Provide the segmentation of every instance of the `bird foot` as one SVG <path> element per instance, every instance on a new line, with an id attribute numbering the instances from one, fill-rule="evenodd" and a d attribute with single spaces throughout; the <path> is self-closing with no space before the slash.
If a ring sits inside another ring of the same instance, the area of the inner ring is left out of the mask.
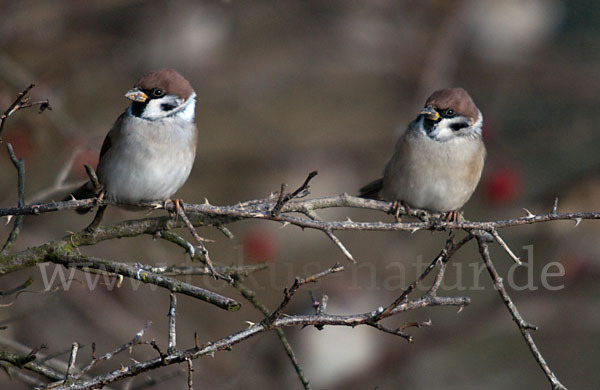
<path id="1" fill-rule="evenodd" d="M 164 202 L 164 206 L 162 206 L 166 209 L 168 204 L 172 202 L 174 206 L 174 210 L 167 211 L 169 212 L 169 216 L 173 219 L 177 219 L 177 217 L 180 213 L 180 212 L 184 210 L 184 203 L 182 199 L 166 199 Z"/>
<path id="2" fill-rule="evenodd" d="M 405 202 L 401 200 L 395 200 L 392 204 L 392 206 L 389 212 L 391 214 L 395 217 L 396 222 L 402 222 L 402 217 L 400 214 L 402 208 L 403 210 L 405 215 L 409 215 L 411 213 L 411 209 L 409 205 Z"/>
<path id="3" fill-rule="evenodd" d="M 447 222 L 451 222 L 455 223 L 460 221 L 461 217 L 461 215 L 459 211 L 457 210 L 453 210 L 448 212 L 441 218 Z"/>

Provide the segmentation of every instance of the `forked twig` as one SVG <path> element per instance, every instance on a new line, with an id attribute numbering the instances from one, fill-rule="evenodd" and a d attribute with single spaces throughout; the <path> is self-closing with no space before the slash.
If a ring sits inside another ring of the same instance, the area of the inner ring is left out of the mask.
<path id="1" fill-rule="evenodd" d="M 47 109 L 51 110 L 48 99 L 41 101 L 29 102 L 29 97 L 26 96 L 35 85 L 36 84 L 32 83 L 18 94 L 17 98 L 13 102 L 8 108 L 0 117 L 0 143 L 2 142 L 1 137 L 4 126 L 7 118 L 15 112 L 21 109 L 31 107 L 35 105 L 40 105 L 40 113 Z"/>
<path id="2" fill-rule="evenodd" d="M 300 195 L 303 192 L 308 191 L 310 181 L 319 173 L 316 171 L 311 171 L 302 185 L 293 192 L 284 196 L 284 190 L 286 186 L 285 184 L 282 184 L 277 202 L 276 203 L 270 212 L 272 216 L 276 216 L 280 214 L 281 210 L 286 203 Z"/>

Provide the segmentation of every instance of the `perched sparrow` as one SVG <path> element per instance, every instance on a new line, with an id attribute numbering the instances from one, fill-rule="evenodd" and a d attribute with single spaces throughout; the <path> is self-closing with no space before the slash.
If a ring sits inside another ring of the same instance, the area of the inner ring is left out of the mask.
<path id="1" fill-rule="evenodd" d="M 97 175 L 106 199 L 123 204 L 133 204 L 143 201 L 166 200 L 176 192 L 186 181 L 190 173 L 196 155 L 197 129 L 194 121 L 195 113 L 195 93 L 189 82 L 173 69 L 163 69 L 145 75 L 124 96 L 133 101 L 124 113 L 120 115 L 104 140 L 101 150 L 97 170 Z M 95 195 L 92 183 L 88 182 L 72 194 L 76 199 L 89 198 Z M 80 209 L 81 214 L 90 209 Z"/>
<path id="2" fill-rule="evenodd" d="M 427 100 L 424 108 L 396 143 L 394 153 L 384 170 L 384 176 L 360 189 L 360 196 L 396 202 L 401 202 L 413 207 L 439 212 L 452 212 L 449 216 L 453 219 L 458 218 L 457 210 L 465 204 L 473 193 L 480 179 L 484 163 L 485 149 L 481 136 L 482 126 L 482 115 L 467 92 L 461 88 L 451 88 L 435 91 Z"/>

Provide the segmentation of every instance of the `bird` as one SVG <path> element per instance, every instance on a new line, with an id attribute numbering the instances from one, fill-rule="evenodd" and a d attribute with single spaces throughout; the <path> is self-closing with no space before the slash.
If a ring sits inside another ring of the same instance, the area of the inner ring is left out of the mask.
<path id="1" fill-rule="evenodd" d="M 377 199 L 393 202 L 397 219 L 399 204 L 428 211 L 444 213 L 448 220 L 457 221 L 459 217 L 458 210 L 469 200 L 476 188 L 482 174 L 486 152 L 482 137 L 483 116 L 468 92 L 462 88 L 447 88 L 434 91 L 426 101 L 424 107 L 396 142 L 393 155 L 385 167 L 383 177 L 368 184 L 359 190 L 359 197 Z"/>
<path id="2" fill-rule="evenodd" d="M 101 197 L 125 207 L 148 201 L 166 201 L 185 183 L 189 176 L 195 159 L 198 138 L 195 117 L 196 94 L 190 83 L 174 69 L 168 68 L 151 72 L 141 77 L 124 96 L 132 102 L 118 118 L 107 135 L 102 145 L 96 172 L 99 183 L 102 187 Z M 68 199 L 83 199 L 96 197 L 97 192 L 90 180 L 71 194 Z M 91 207 L 77 209 L 79 213 L 89 212 Z"/>

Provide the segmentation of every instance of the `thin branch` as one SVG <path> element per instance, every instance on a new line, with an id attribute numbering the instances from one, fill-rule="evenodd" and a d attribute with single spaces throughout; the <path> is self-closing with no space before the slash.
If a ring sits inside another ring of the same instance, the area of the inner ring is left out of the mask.
<path id="1" fill-rule="evenodd" d="M 316 210 L 324 208 L 345 207 L 365 209 L 388 212 L 391 206 L 390 202 L 359 198 L 343 194 L 337 196 L 322 198 L 291 200 L 283 206 L 280 215 L 273 216 L 270 211 L 273 206 L 273 200 L 260 200 L 249 206 L 238 204 L 230 206 L 216 206 L 208 204 L 182 204 L 191 222 L 195 225 L 216 226 L 230 223 L 245 219 L 265 219 L 323 231 L 357 230 L 364 231 L 405 231 L 414 233 L 421 230 L 438 231 L 479 229 L 489 231 L 496 229 L 560 220 L 570 220 L 575 221 L 600 219 L 600 212 L 588 212 L 533 214 L 518 218 L 495 221 L 464 221 L 456 222 L 441 220 L 437 214 L 429 215 L 428 221 L 391 223 L 379 222 L 328 221 L 318 221 L 287 214 L 296 212 L 301 213 L 306 209 Z M 116 203 L 105 200 L 99 202 L 95 199 L 87 199 L 29 205 L 0 209 L 0 216 L 37 215 L 43 213 L 74 209 L 84 207 L 93 207 L 101 204 L 108 205 Z M 156 226 L 154 233 L 164 221 L 163 216 L 128 222 L 130 229 L 145 227 L 151 222 Z M 153 202 L 134 204 L 140 207 L 155 208 L 157 204 Z M 183 227 L 183 223 L 172 222 L 169 227 Z M 166 205 L 167 211 L 176 211 L 172 205 Z"/>
<path id="2" fill-rule="evenodd" d="M 74 372 L 75 370 L 75 363 L 77 356 L 79 345 L 76 341 L 72 345 L 69 360 L 67 367 L 67 370 L 65 374 L 65 382 L 67 382 L 75 376 Z"/>
<path id="3" fill-rule="evenodd" d="M 60 380 L 64 378 L 63 374 L 48 366 L 44 364 L 35 361 L 35 355 L 32 359 L 29 355 L 25 356 L 16 353 L 5 351 L 0 351 L 0 361 L 7 362 L 14 366 L 19 368 L 23 368 L 36 373 L 45 377 L 51 380 Z"/>
<path id="4" fill-rule="evenodd" d="M 409 334 L 402 332 L 400 328 L 392 329 L 388 328 L 384 326 L 379 322 L 374 322 L 376 323 L 370 323 L 369 325 L 385 333 L 387 333 L 404 338 L 405 339 L 410 343 L 412 343 L 413 342 L 413 338 Z"/>
<path id="5" fill-rule="evenodd" d="M 325 233 L 338 247 L 349 261 L 356 264 L 356 261 L 352 255 L 349 251 L 343 244 L 334 234 L 331 230 L 326 230 Z M 321 219 L 314 210 L 308 208 L 301 211 L 304 214 L 312 220 L 321 221 Z"/>
<path id="6" fill-rule="evenodd" d="M 531 352 L 551 384 L 553 389 L 567 389 L 560 382 L 552 371 L 539 351 L 530 333 L 530 329 L 537 329 L 536 327 L 524 321 L 506 290 L 503 283 L 502 279 L 499 275 L 493 264 L 489 253 L 488 244 L 483 236 L 476 235 L 479 247 L 479 251 L 497 291 L 519 329 Z"/>
<path id="7" fill-rule="evenodd" d="M 195 239 L 202 254 L 205 263 L 208 267 L 212 275 L 216 279 L 220 279 L 224 280 L 228 282 L 232 282 L 232 279 L 227 276 L 222 275 L 216 272 L 212 262 L 210 258 L 209 253 L 203 241 L 204 241 L 198 234 L 195 229 L 195 228 L 189 219 L 184 211 L 184 208 L 175 206 L 178 212 L 178 216 L 181 217 L 185 224 L 188 228 L 190 232 Z"/>
<path id="8" fill-rule="evenodd" d="M 516 264 L 521 265 L 522 265 L 522 263 L 519 258 L 519 257 L 514 254 L 514 253 L 501 237 L 497 231 L 496 229 L 492 229 L 491 232 L 494 237 L 496 241 L 507 253 Z"/>
<path id="9" fill-rule="evenodd" d="M 81 378 L 82 376 L 102 362 L 109 360 L 118 354 L 132 347 L 141 343 L 141 339 L 143 336 L 146 330 L 150 327 L 151 323 L 149 320 L 141 330 L 137 332 L 134 338 L 128 342 L 120 346 L 114 350 L 103 355 L 99 357 L 95 357 L 95 347 L 93 350 L 92 356 L 92 360 L 87 366 L 82 369 L 75 379 Z"/>
<path id="10" fill-rule="evenodd" d="M 0 360 L 0 366 L 8 375 L 11 379 L 16 378 L 20 380 L 27 385 L 34 387 L 38 387 L 43 386 L 46 382 L 23 371 L 23 370 L 13 368 L 9 363 L 1 362 Z"/>
<path id="11" fill-rule="evenodd" d="M 172 243 L 179 246 L 184 249 L 189 255 L 191 260 L 194 260 L 197 254 L 196 249 L 194 246 L 182 237 L 175 233 L 171 231 L 158 231 L 155 236 L 164 240 Z M 205 262 L 204 258 L 202 262 Z"/>
<path id="12" fill-rule="evenodd" d="M 21 158 L 17 158 L 14 152 L 12 145 L 7 143 L 7 148 L 10 159 L 17 171 L 18 183 L 18 207 L 23 207 L 25 204 L 25 161 Z M 16 217 L 13 227 L 9 236 L 3 247 L 0 251 L 0 257 L 8 253 L 16 241 L 20 232 L 24 215 L 20 215 Z"/>
<path id="13" fill-rule="evenodd" d="M 326 230 L 325 233 L 338 247 L 349 261 L 353 263 L 357 263 L 357 262 L 349 251 L 339 239 L 335 236 L 331 230 Z"/>
<path id="14" fill-rule="evenodd" d="M 140 265 L 140 267 L 157 274 L 168 276 L 191 275 L 212 275 L 212 274 L 205 265 L 200 266 L 196 265 L 178 265 L 159 267 L 146 266 Z M 259 264 L 241 265 L 238 266 L 234 265 L 228 266 L 216 265 L 215 269 L 218 273 L 229 276 L 233 278 L 239 278 L 247 276 L 251 273 L 268 268 L 268 264 L 264 263 L 257 263 Z"/>
<path id="15" fill-rule="evenodd" d="M 176 341 L 176 314 L 177 298 L 174 293 L 170 293 L 170 305 L 168 315 L 169 322 L 168 345 L 168 353 L 172 353 L 176 352 L 177 348 Z"/>
<path id="16" fill-rule="evenodd" d="M 103 189 L 103 185 L 99 182 L 99 180 L 95 171 L 90 165 L 84 163 L 84 167 L 88 176 L 89 177 L 93 187 L 95 196 L 97 196 L 101 193 Z"/>
<path id="17" fill-rule="evenodd" d="M 31 107 L 35 105 L 40 105 L 40 113 L 46 110 L 51 108 L 47 99 L 42 101 L 33 102 L 29 102 L 29 97 L 26 96 L 35 85 L 36 84 L 32 83 L 17 95 L 17 97 L 9 107 L 0 117 L 0 143 L 3 129 L 7 118 L 14 113 L 19 110 L 25 108 Z"/>
<path id="18" fill-rule="evenodd" d="M 24 282 L 18 286 L 6 291 L 0 291 L 0 297 L 4 297 L 9 296 L 14 294 L 18 294 L 18 293 L 23 291 L 32 284 L 34 280 L 30 277 Z"/>
<path id="19" fill-rule="evenodd" d="M 188 370 L 188 390 L 193 390 L 193 371 L 194 371 L 193 367 L 193 363 L 191 358 L 187 358 Z"/>
<path id="20" fill-rule="evenodd" d="M 241 307 L 240 303 L 232 299 L 194 285 L 189 284 L 173 278 L 151 272 L 143 268 L 91 256 L 77 255 L 69 253 L 62 253 L 58 252 L 49 254 L 47 260 L 59 264 L 69 267 L 81 269 L 83 268 L 98 269 L 138 280 L 144 283 L 150 283 L 169 290 L 171 292 L 184 294 L 204 301 L 226 310 L 231 311 L 236 311 Z"/>
<path id="21" fill-rule="evenodd" d="M 338 263 L 337 263 L 328 269 L 318 273 L 310 276 L 306 278 L 302 278 L 296 277 L 292 285 L 289 289 L 284 289 L 284 297 L 282 301 L 278 307 L 265 321 L 266 326 L 268 327 L 273 324 L 276 319 L 280 317 L 283 311 L 293 296 L 300 287 L 305 284 L 309 283 L 313 283 L 317 282 L 321 278 L 330 275 L 330 274 L 342 271 L 345 268 Z"/>

